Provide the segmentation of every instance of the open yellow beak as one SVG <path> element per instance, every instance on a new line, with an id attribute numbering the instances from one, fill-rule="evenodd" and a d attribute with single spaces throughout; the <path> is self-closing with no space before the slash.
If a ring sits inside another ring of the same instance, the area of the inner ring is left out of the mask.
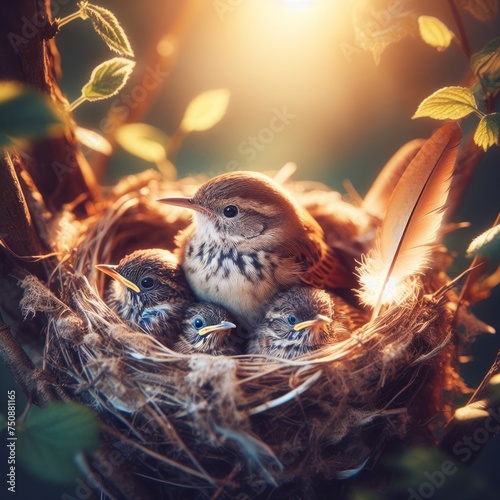
<path id="1" fill-rule="evenodd" d="M 236 328 L 236 326 L 233 322 L 224 321 L 216 325 L 207 326 L 198 331 L 199 336 L 203 336 L 215 331 L 219 331 L 231 329 Z"/>
<path id="2" fill-rule="evenodd" d="M 108 265 L 100 264 L 95 266 L 95 268 L 121 283 L 128 288 L 132 290 L 137 293 L 141 291 L 138 286 L 125 278 L 115 270 L 117 266 L 113 265 Z"/>
<path id="3" fill-rule="evenodd" d="M 191 198 L 165 198 L 157 200 L 158 202 L 166 204 L 194 210 L 207 215 L 211 215 L 212 213 L 210 210 L 198 204 L 194 203 Z"/>
<path id="4" fill-rule="evenodd" d="M 304 321 L 295 325 L 294 328 L 295 331 L 299 331 L 313 326 L 318 326 L 332 322 L 331 321 L 331 319 L 326 316 L 318 314 L 314 319 L 306 321 Z"/>

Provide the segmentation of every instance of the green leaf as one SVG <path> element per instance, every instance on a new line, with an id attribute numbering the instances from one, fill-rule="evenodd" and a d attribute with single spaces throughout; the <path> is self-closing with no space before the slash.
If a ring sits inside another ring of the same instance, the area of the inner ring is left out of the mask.
<path id="1" fill-rule="evenodd" d="M 119 22 L 113 13 L 103 7 L 83 2 L 79 4 L 81 11 L 81 15 L 83 19 L 90 18 L 94 28 L 111 50 L 125 56 L 134 57 L 134 54 L 127 37 Z"/>
<path id="2" fill-rule="evenodd" d="M 472 54 L 470 62 L 471 68 L 476 75 L 489 59 L 494 55 L 500 53 L 500 37 L 497 37 L 484 46 L 479 52 Z"/>
<path id="3" fill-rule="evenodd" d="M 458 0 L 459 6 L 470 13 L 477 19 L 484 22 L 494 18 L 498 10 L 498 0 Z"/>
<path id="4" fill-rule="evenodd" d="M 474 134 L 474 142 L 485 151 L 490 147 L 494 145 L 499 145 L 500 137 L 500 113 L 491 113 L 481 118 Z"/>
<path id="5" fill-rule="evenodd" d="M 135 65 L 135 62 L 121 57 L 116 57 L 100 64 L 93 70 L 89 81 L 82 89 L 82 96 L 86 99 L 90 101 L 105 99 L 117 94 L 125 85 L 129 78 Z"/>
<path id="6" fill-rule="evenodd" d="M 467 87 L 449 86 L 438 90 L 422 101 L 412 118 L 429 117 L 442 120 L 449 119 L 457 120 L 477 110 L 477 107 L 473 93 Z"/>
<path id="7" fill-rule="evenodd" d="M 472 257 L 478 255 L 493 255 L 500 256 L 500 224 L 487 230 L 473 240 L 470 244 L 466 251 L 467 257 Z"/>
<path id="8" fill-rule="evenodd" d="M 222 88 L 204 92 L 193 99 L 189 104 L 186 110 L 180 125 L 180 129 L 187 133 L 195 131 L 203 131 L 212 127 L 221 120 L 226 113 L 230 97 L 230 93 L 228 89 Z"/>
<path id="9" fill-rule="evenodd" d="M 485 488 L 482 479 L 468 469 L 463 468 L 459 460 L 455 461 L 437 446 L 426 448 L 414 446 L 407 446 L 402 453 L 384 461 L 391 470 L 391 483 L 385 491 L 384 498 L 393 499 L 401 499 L 420 498 L 420 492 L 432 499 L 446 499 L 463 500 L 473 498 L 490 498 L 485 492 Z M 439 478 L 439 483 L 435 482 L 435 478 Z"/>
<path id="10" fill-rule="evenodd" d="M 77 472 L 75 461 L 75 457 L 79 452 L 96 450 L 98 446 L 99 423 L 97 417 L 89 408 L 77 403 L 53 403 L 43 410 L 35 407 L 30 409 L 24 428 L 18 432 L 18 451 L 20 461 L 35 474 L 48 480 L 56 482 L 73 481 Z"/>
<path id="11" fill-rule="evenodd" d="M 165 146 L 168 140 L 168 136 L 155 127 L 141 123 L 134 123 L 121 126 L 116 133 L 116 139 L 122 148 L 132 154 L 150 162 L 159 163 L 166 159 L 166 151 Z"/>
<path id="12" fill-rule="evenodd" d="M 420 35 L 424 42 L 440 51 L 448 48 L 454 36 L 453 32 L 438 18 L 431 16 L 420 16 L 418 20 Z"/>
<path id="13" fill-rule="evenodd" d="M 61 130 L 64 122 L 57 109 L 49 98 L 36 92 L 30 88 L 15 82 L 0 82 L 0 147 L 11 144 L 22 139 L 36 139 L 53 135 Z"/>
<path id="14" fill-rule="evenodd" d="M 366 51 L 371 52 L 377 65 L 379 64 L 381 56 L 387 47 L 401 40 L 407 36 L 417 32 L 417 26 L 416 17 L 414 13 L 410 11 L 402 11 L 399 9 L 393 9 L 379 10 L 369 7 L 370 3 L 362 1 L 355 4 L 353 11 L 353 22 L 355 34 L 356 45 L 360 47 Z"/>
<path id="15" fill-rule="evenodd" d="M 350 496 L 349 495 L 350 500 L 384 500 L 385 497 L 380 493 L 373 490 L 368 489 L 361 487 L 355 487 Z"/>
<path id="16" fill-rule="evenodd" d="M 470 61 L 471 69 L 481 81 L 481 83 L 484 87 L 492 89 L 500 88 L 500 36 L 491 41 L 478 52 L 473 54 Z"/>

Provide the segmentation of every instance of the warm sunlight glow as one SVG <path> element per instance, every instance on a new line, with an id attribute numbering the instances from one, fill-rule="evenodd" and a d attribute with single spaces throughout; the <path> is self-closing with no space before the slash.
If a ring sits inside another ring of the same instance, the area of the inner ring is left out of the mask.
<path id="1" fill-rule="evenodd" d="M 313 4 L 314 0 L 279 0 L 283 3 L 291 7 L 299 9 L 303 9 L 309 7 Z"/>
<path id="2" fill-rule="evenodd" d="M 414 294 L 417 287 L 417 281 L 411 278 L 409 279 L 398 280 L 393 278 L 389 278 L 384 290 L 380 301 L 380 305 L 387 305 L 397 303 L 402 303 L 409 297 Z M 386 272 L 370 273 L 366 269 L 360 272 L 360 296 L 363 302 L 367 305 L 373 307 L 377 306 L 386 275 Z"/>
<path id="3" fill-rule="evenodd" d="M 334 126 L 343 129 L 342 124 L 351 119 L 349 113 L 357 99 L 352 96 L 362 78 L 351 78 L 349 72 L 361 70 L 365 65 L 347 61 L 341 46 L 354 43 L 349 3 L 323 0 L 253 0 L 217 12 L 219 16 L 213 16 L 203 41 L 204 51 L 198 51 L 196 60 L 191 60 L 188 70 L 192 76 L 182 90 L 192 96 L 191 83 L 199 81 L 200 76 L 214 73 L 214 60 L 220 81 L 225 80 L 232 96 L 232 102 L 226 120 L 232 119 L 232 109 L 239 109 L 238 120 L 224 135 L 228 159 L 218 169 L 250 169 L 261 170 L 279 168 L 288 161 L 298 161 L 299 165 L 305 163 L 302 157 L 307 158 L 312 169 L 319 163 L 310 156 L 322 150 L 324 144 L 343 140 L 327 121 L 335 116 Z M 268 132 L 270 120 L 275 120 L 276 113 L 290 117 L 276 127 L 279 131 Z M 261 138 L 256 145 L 252 146 L 253 137 Z M 333 134 L 329 137 L 324 136 L 326 129 Z"/>

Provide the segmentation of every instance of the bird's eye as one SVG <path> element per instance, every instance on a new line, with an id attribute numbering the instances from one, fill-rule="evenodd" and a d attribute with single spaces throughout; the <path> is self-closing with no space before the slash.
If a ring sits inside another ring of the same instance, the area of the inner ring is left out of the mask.
<path id="1" fill-rule="evenodd" d="M 149 289 L 153 287 L 154 283 L 154 279 L 150 277 L 144 277 L 140 282 L 141 287 L 144 289 Z"/>
<path id="2" fill-rule="evenodd" d="M 296 316 L 292 314 L 293 315 L 288 316 L 288 318 L 287 319 L 289 324 L 293 326 L 297 324 L 298 322 L 298 320 Z"/>
<path id="3" fill-rule="evenodd" d="M 228 218 L 234 218 L 238 213 L 238 208 L 234 205 L 227 205 L 223 210 L 224 216 Z"/>
<path id="4" fill-rule="evenodd" d="M 199 330 L 205 326 L 205 322 L 202 318 L 198 317 L 197 317 L 193 320 L 192 324 L 195 328 L 195 329 Z"/>

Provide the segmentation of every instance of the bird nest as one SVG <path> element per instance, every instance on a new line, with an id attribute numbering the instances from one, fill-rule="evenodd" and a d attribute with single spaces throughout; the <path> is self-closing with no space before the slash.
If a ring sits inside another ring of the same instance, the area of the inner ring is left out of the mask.
<path id="1" fill-rule="evenodd" d="M 103 302 L 104 275 L 94 269 L 95 264 L 116 263 L 125 255 L 140 248 L 175 248 L 175 235 L 189 224 L 189 215 L 185 210 L 156 203 L 158 197 L 192 195 L 200 183 L 194 179 L 163 183 L 150 173 L 120 182 L 89 219 L 80 221 L 69 209 L 53 222 L 50 237 L 54 248 L 60 255 L 60 262 L 47 286 L 29 275 L 22 282 L 25 292 L 22 306 L 26 314 L 44 312 L 48 319 L 44 358 L 59 385 L 73 398 L 95 409 L 103 425 L 103 444 L 122 453 L 135 475 L 157 494 L 160 489 L 173 497 L 222 496 L 249 498 L 267 491 L 278 495 L 293 492 L 300 496 L 338 482 L 375 463 L 386 443 L 403 438 L 413 427 L 421 426 L 445 408 L 444 394 L 460 383 L 453 367 L 456 358 L 450 302 L 454 301 L 444 270 L 450 260 L 444 248 L 435 250 L 432 267 L 423 278 L 419 295 L 409 297 L 349 334 L 348 338 L 298 358 L 279 360 L 260 355 L 220 356 L 175 353 L 150 336 L 127 325 Z M 289 183 L 301 200 L 330 198 L 335 203 L 343 203 L 338 194 L 314 185 Z M 327 228 L 328 213 L 317 215 Z"/>

